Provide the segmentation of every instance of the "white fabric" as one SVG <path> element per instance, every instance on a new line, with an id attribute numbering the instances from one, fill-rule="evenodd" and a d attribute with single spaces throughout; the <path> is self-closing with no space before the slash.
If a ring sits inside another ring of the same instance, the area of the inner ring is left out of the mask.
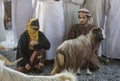
<path id="1" fill-rule="evenodd" d="M 65 40 L 67 38 L 68 32 L 69 32 L 71 27 L 72 27 L 73 24 L 77 24 L 78 22 L 78 10 L 80 9 L 80 5 L 83 4 L 83 0 L 63 0 L 64 16 L 65 22 Z"/>
<path id="2" fill-rule="evenodd" d="M 108 57 L 109 58 L 111 58 L 120 59 L 120 7 L 119 3 L 120 5 L 120 0 L 107 0 L 106 6 L 107 5 L 106 9 L 107 15 L 106 13 L 107 18 L 106 22 L 106 26 L 105 31 L 106 29 L 105 33 L 106 31 L 106 37 L 104 45 L 104 52 L 103 50 L 104 55 Z"/>
<path id="3" fill-rule="evenodd" d="M 102 29 L 104 24 L 105 10 L 105 0 L 86 0 L 85 4 L 85 8 L 89 10 L 93 18 L 93 24 L 99 27 L 102 27 Z"/>
<path id="4" fill-rule="evenodd" d="M 12 23 L 13 33 L 15 38 L 15 42 L 17 43 L 21 34 L 26 30 L 26 25 L 29 20 L 32 16 L 33 14 L 33 5 L 32 0 L 12 0 Z"/>
<path id="5" fill-rule="evenodd" d="M 7 40 L 6 39 L 5 33 L 4 22 L 4 7 L 3 0 L 0 0 L 0 42 Z"/>
<path id="6" fill-rule="evenodd" d="M 65 27 L 64 29 L 64 19 L 63 12 L 62 1 L 44 1 L 39 5 L 41 5 L 40 18 L 40 29 L 47 37 L 51 44 L 51 46 L 49 50 L 48 50 L 46 54 L 46 58 L 47 60 L 51 60 L 54 59 L 55 55 L 56 49 L 61 42 L 63 41 L 64 31 Z"/>
<path id="7" fill-rule="evenodd" d="M 40 0 L 32 0 L 33 2 L 33 11 L 34 9 L 33 14 L 33 18 L 40 18 Z"/>
<path id="8" fill-rule="evenodd" d="M 87 8 L 89 10 L 92 16 L 93 20 L 93 24 L 98 27 L 102 27 L 102 29 L 104 25 L 105 13 L 105 6 L 106 0 L 86 0 L 85 2 L 85 6 L 84 4 L 85 8 Z M 98 56 L 101 56 L 102 54 L 101 45 L 98 53 Z"/>

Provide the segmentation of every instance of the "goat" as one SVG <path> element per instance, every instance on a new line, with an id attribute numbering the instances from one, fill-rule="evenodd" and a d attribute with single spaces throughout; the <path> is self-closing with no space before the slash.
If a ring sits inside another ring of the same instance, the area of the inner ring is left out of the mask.
<path id="1" fill-rule="evenodd" d="M 35 75 L 37 76 L 24 74 L 22 73 L 12 69 L 5 66 L 4 65 L 4 61 L 1 61 L 0 59 L 0 81 L 76 81 L 77 80 L 75 75 L 72 73 L 65 71 L 59 74 L 57 74 L 53 76 L 39 76 Z"/>
<path id="2" fill-rule="evenodd" d="M 102 41 L 105 37 L 105 35 L 102 29 L 100 28 L 96 28 L 98 27 L 91 29 L 91 31 L 86 35 L 81 35 L 75 39 L 72 39 L 64 41 L 60 46 L 59 45 L 56 51 L 56 54 L 54 64 L 53 70 L 51 71 L 51 75 L 53 75 L 60 72 L 65 69 L 71 69 L 75 72 L 80 73 L 80 68 L 84 66 L 84 65 L 88 65 L 86 66 L 87 68 L 87 74 L 91 74 L 90 70 L 89 69 L 89 62 L 94 53 L 95 48 L 96 50 L 96 45 Z"/>

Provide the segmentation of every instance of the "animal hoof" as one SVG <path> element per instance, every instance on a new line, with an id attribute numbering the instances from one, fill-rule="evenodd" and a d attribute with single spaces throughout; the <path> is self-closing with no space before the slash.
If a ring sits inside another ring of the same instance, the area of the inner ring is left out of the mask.
<path id="1" fill-rule="evenodd" d="M 87 72 L 87 75 L 91 75 L 92 74 L 89 70 L 89 72 Z"/>
<path id="2" fill-rule="evenodd" d="M 88 68 L 87 70 L 87 75 L 91 75 L 92 74 L 90 70 Z"/>

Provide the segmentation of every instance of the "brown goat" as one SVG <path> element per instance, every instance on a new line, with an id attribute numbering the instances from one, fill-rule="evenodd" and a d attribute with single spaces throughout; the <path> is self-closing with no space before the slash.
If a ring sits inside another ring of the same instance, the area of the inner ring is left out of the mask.
<path id="1" fill-rule="evenodd" d="M 86 35 L 81 35 L 75 39 L 68 40 L 64 42 L 58 47 L 56 51 L 56 55 L 54 63 L 54 65 L 53 69 L 51 73 L 53 75 L 62 71 L 63 70 L 68 69 L 66 70 L 72 69 L 74 72 L 78 72 L 76 71 L 80 70 L 81 67 L 85 65 L 84 64 L 88 66 L 86 67 L 89 68 L 89 60 L 90 62 L 92 55 L 93 57 L 94 51 L 95 49 L 97 44 L 101 42 L 104 38 L 105 37 L 101 28 L 96 28 L 98 27 L 91 29 L 91 31 Z M 86 71 L 89 73 L 90 73 L 89 69 Z"/>

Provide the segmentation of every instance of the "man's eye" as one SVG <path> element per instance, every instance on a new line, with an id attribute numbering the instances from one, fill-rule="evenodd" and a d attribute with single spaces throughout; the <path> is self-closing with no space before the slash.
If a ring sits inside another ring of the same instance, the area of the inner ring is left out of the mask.
<path id="1" fill-rule="evenodd" d="M 84 20 L 86 17 L 83 17 Z"/>

